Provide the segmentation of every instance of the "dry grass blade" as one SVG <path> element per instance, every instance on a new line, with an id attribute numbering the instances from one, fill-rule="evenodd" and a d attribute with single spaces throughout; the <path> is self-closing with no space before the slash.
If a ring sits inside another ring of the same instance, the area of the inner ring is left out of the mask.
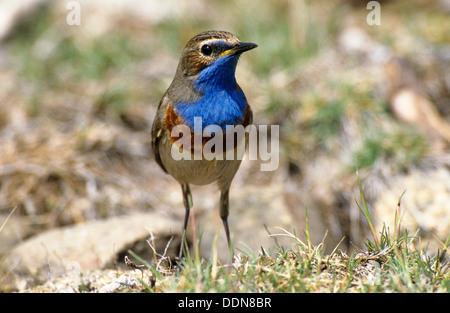
<path id="1" fill-rule="evenodd" d="M 303 248 L 308 249 L 309 249 L 309 246 L 306 244 L 294 234 L 288 231 L 281 227 L 274 227 L 281 230 L 285 233 L 283 233 L 269 234 L 269 237 L 283 236 L 288 237 L 293 239 L 303 247 Z"/>
<path id="2" fill-rule="evenodd" d="M 148 245 L 149 245 L 153 252 L 155 264 L 155 269 L 158 271 L 168 272 L 167 271 L 171 272 L 172 264 L 170 257 L 167 256 L 167 252 L 170 245 L 173 239 L 173 236 L 171 237 L 166 246 L 164 250 L 163 254 L 161 254 L 157 253 L 155 247 L 154 249 L 155 244 L 154 242 L 155 238 L 152 233 L 150 240 L 147 240 Z"/>
<path id="3" fill-rule="evenodd" d="M 4 222 L 3 223 L 0 228 L 0 234 L 4 228 L 15 211 L 17 207 L 18 206 L 14 207 L 8 215 Z"/>

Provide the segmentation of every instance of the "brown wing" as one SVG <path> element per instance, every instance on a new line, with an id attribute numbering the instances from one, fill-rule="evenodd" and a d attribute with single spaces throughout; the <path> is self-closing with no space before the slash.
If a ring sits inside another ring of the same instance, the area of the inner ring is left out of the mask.
<path id="1" fill-rule="evenodd" d="M 246 127 L 251 124 L 252 124 L 253 120 L 253 114 L 250 105 L 247 103 L 244 114 L 244 118 L 242 124 L 245 128 Z"/>
<path id="2" fill-rule="evenodd" d="M 152 138 L 152 149 L 154 154 L 155 160 L 163 170 L 167 173 L 167 171 L 162 162 L 159 150 L 159 145 L 163 136 L 165 135 L 167 131 L 165 128 L 164 122 L 165 114 L 167 107 L 171 102 L 166 93 L 162 98 L 158 106 L 157 112 L 153 122 L 151 134 Z"/>

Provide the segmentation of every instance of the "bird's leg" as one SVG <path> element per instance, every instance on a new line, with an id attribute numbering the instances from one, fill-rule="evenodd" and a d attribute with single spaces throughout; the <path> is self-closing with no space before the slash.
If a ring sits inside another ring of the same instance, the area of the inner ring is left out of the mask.
<path id="1" fill-rule="evenodd" d="M 182 185 L 183 200 L 185 208 L 185 215 L 183 227 L 182 239 L 180 247 L 179 256 L 180 260 L 183 254 L 183 248 L 186 244 L 186 248 L 187 250 L 186 235 L 186 231 L 188 223 L 190 212 L 191 207 L 192 208 L 193 204 L 191 192 L 188 184 L 182 184 L 181 187 Z"/>
<path id="2" fill-rule="evenodd" d="M 233 263 L 234 254 L 234 250 L 230 239 L 230 235 L 228 223 L 227 218 L 228 218 L 229 210 L 229 187 L 223 190 L 222 189 L 220 200 L 220 216 L 222 220 L 224 227 L 227 239 L 229 250 L 231 256 L 231 260 Z"/>

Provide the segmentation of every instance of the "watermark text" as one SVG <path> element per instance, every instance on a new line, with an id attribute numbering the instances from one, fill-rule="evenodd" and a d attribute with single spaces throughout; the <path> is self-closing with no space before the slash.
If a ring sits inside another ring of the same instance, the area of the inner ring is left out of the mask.
<path id="1" fill-rule="evenodd" d="M 279 165 L 279 125 L 271 125 L 270 128 L 266 125 L 260 125 L 258 126 L 251 124 L 245 127 L 242 125 L 227 125 L 224 131 L 219 125 L 209 125 L 203 128 L 201 116 L 194 118 L 194 125 L 193 130 L 185 124 L 177 125 L 172 128 L 171 135 L 175 139 L 172 145 L 171 154 L 172 158 L 177 161 L 182 160 L 200 160 L 204 159 L 209 160 L 241 160 L 245 157 L 246 141 L 248 144 L 248 159 L 264 161 L 260 166 L 261 171 L 273 171 L 277 169 Z"/>

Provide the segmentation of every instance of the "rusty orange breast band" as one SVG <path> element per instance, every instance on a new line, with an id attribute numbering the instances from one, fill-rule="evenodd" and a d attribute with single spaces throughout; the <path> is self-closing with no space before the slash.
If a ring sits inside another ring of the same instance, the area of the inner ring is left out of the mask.
<path id="1" fill-rule="evenodd" d="M 231 149 L 236 149 L 238 145 L 242 142 L 243 136 L 233 131 L 232 133 L 225 132 L 218 134 L 214 131 L 210 134 L 207 135 L 196 133 L 188 126 L 183 124 L 183 118 L 174 110 L 173 106 L 169 104 L 164 118 L 164 125 L 169 133 L 169 137 L 172 143 L 177 145 L 181 149 L 190 146 L 191 153 L 194 154 L 196 143 L 198 146 L 201 142 L 201 150 L 203 150 L 208 142 L 212 140 L 216 140 L 209 143 L 211 151 L 209 151 L 214 153 L 217 149 L 224 152 Z M 241 125 L 245 127 L 249 124 L 246 117 Z M 221 138 L 215 139 L 217 135 L 223 137 Z M 227 140 L 234 140 L 231 142 L 227 144 Z"/>

